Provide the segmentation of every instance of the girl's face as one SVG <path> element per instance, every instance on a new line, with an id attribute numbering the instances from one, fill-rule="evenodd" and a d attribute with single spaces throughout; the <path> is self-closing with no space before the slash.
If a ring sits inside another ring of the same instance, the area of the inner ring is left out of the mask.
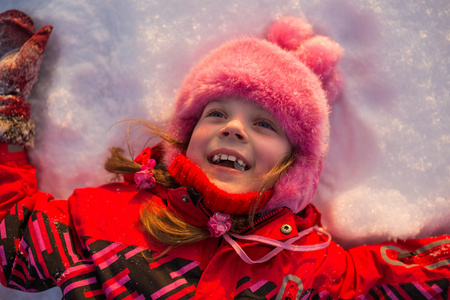
<path id="1" fill-rule="evenodd" d="M 262 177 L 272 170 L 284 157 L 290 153 L 292 148 L 287 136 L 274 116 L 268 111 L 253 103 L 237 98 L 221 100 L 211 102 L 205 107 L 201 117 L 194 129 L 187 150 L 186 157 L 198 166 L 204 171 L 211 182 L 224 191 L 231 193 L 241 193 L 258 191 L 262 184 Z"/>

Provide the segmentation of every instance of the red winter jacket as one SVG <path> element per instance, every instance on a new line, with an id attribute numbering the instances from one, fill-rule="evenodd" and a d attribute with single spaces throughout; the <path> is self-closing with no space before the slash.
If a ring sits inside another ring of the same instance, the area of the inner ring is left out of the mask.
<path id="1" fill-rule="evenodd" d="M 142 205 L 151 199 L 161 205 L 163 197 L 173 209 L 184 212 L 193 224 L 203 222 L 208 219 L 195 204 L 195 200 L 185 187 L 171 190 L 163 189 L 156 195 L 127 183 L 115 183 L 95 188 L 78 189 L 68 200 L 55 200 L 51 195 L 37 191 L 34 168 L 26 163 L 26 152 L 10 153 L 6 144 L 0 144 L 0 205 L 3 221 L 0 226 L 0 261 L 2 265 L 0 279 L 3 285 L 26 291 L 41 291 L 56 285 L 60 287 L 66 299 L 250 299 L 448 299 L 450 271 L 450 236 L 386 243 L 345 250 L 333 242 L 325 249 L 303 252 L 283 250 L 264 264 L 246 264 L 233 248 L 223 238 L 211 238 L 192 244 L 178 247 L 155 261 L 148 259 L 164 248 L 150 240 L 140 227 L 139 214 Z M 255 229 L 246 233 L 281 241 L 297 236 L 300 231 L 319 224 L 319 214 L 313 206 L 308 206 L 301 214 L 295 215 L 288 209 L 282 208 L 259 220 Z M 237 243 L 253 259 L 261 258 L 273 248 L 256 242 L 237 239 Z M 294 243 L 297 245 L 316 245 L 327 240 L 320 232 L 313 232 Z M 281 230 L 290 224 L 292 231 Z"/>

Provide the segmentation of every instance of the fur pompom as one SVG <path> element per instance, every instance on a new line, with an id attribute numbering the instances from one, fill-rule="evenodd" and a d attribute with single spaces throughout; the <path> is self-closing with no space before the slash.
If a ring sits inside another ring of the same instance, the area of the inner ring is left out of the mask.
<path id="1" fill-rule="evenodd" d="M 304 63 L 318 76 L 323 80 L 329 77 L 333 72 L 343 53 L 343 49 L 337 43 L 326 37 L 322 36 L 316 36 L 306 41 L 305 41 L 297 51 L 297 54 L 300 60 Z"/>
<path id="2" fill-rule="evenodd" d="M 314 35 L 312 27 L 306 20 L 294 17 L 285 17 L 274 22 L 274 24 L 269 28 L 268 35 L 268 40 L 276 44 L 282 48 L 289 51 L 297 49 L 302 42 L 310 38 Z"/>
<path id="3" fill-rule="evenodd" d="M 343 89 L 344 84 L 344 80 L 341 72 L 337 69 L 335 69 L 333 73 L 324 81 L 323 82 L 323 89 L 325 90 L 327 99 L 329 105 L 333 105 L 337 100 L 341 94 Z"/>

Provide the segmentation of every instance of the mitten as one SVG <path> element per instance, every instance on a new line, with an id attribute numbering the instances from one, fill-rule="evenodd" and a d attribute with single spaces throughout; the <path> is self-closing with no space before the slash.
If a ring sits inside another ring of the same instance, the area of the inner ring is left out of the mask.
<path id="1" fill-rule="evenodd" d="M 330 105 L 334 103 L 340 94 L 343 86 L 343 80 L 340 72 L 336 67 L 343 53 L 343 49 L 338 44 L 327 37 L 314 34 L 312 27 L 306 20 L 294 17 L 286 17 L 276 21 L 270 28 L 268 34 L 268 40 L 278 45 L 284 49 L 291 52 L 295 55 L 318 76 L 322 82 L 322 86 L 326 93 L 328 101 Z"/>
<path id="2" fill-rule="evenodd" d="M 33 86 L 37 79 L 41 62 L 45 48 L 52 30 L 50 25 L 45 26 L 35 33 L 33 22 L 29 16 L 22 12 L 17 10 L 10 10 L 0 14 L 0 142 L 22 145 L 32 145 L 34 134 L 34 124 L 30 118 L 30 105 L 26 100 L 30 94 Z"/>

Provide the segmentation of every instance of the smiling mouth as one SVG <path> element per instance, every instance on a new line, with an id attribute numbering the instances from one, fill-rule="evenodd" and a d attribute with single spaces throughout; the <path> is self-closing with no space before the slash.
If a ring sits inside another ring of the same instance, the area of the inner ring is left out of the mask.
<path id="1" fill-rule="evenodd" d="M 215 155 L 210 159 L 212 164 L 223 166 L 221 167 L 226 167 L 235 169 L 241 171 L 245 171 L 249 170 L 249 168 L 241 159 L 237 159 L 237 157 L 236 156 L 219 153 Z"/>

